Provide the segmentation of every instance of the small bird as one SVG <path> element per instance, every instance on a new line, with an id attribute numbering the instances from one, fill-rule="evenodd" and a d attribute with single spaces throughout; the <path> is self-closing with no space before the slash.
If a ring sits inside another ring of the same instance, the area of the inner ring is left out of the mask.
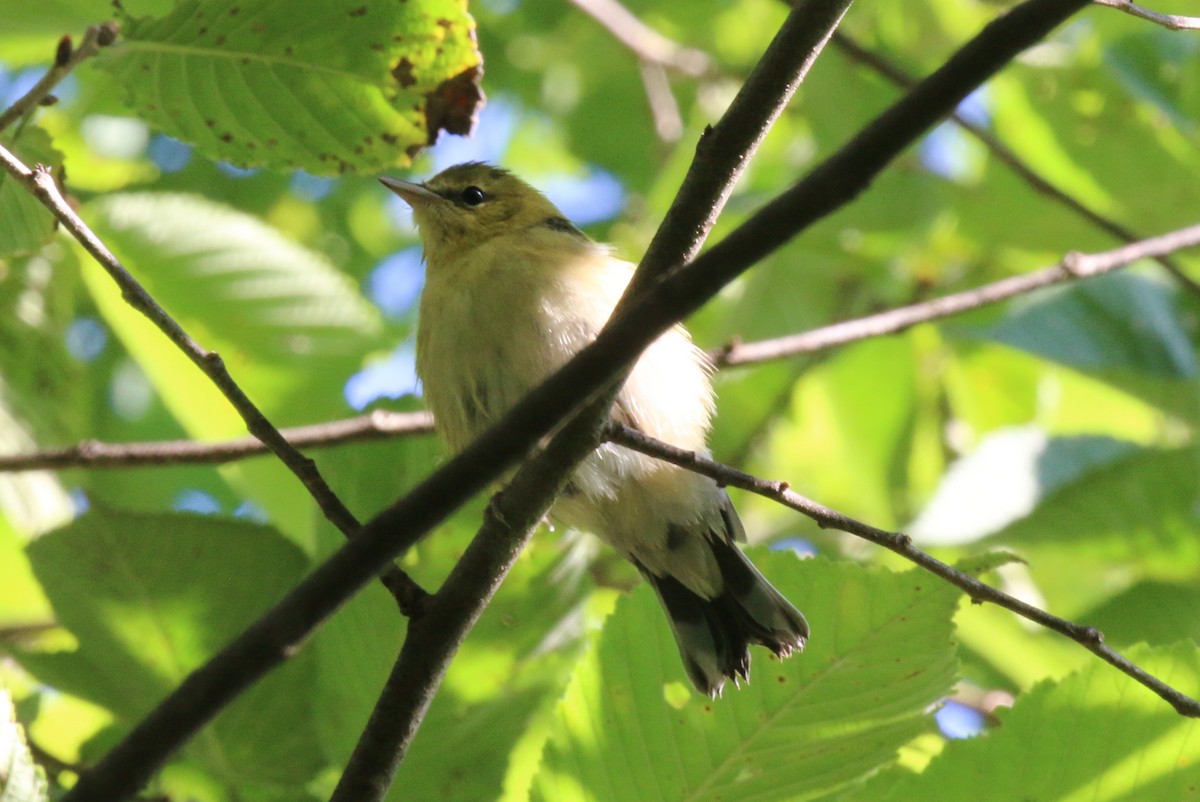
<path id="1" fill-rule="evenodd" d="M 419 307 L 416 366 L 436 428 L 453 449 L 460 450 L 513 407 L 523 396 L 593 340 L 610 315 L 633 275 L 633 267 L 581 232 L 546 197 L 511 173 L 487 164 L 474 162 L 451 167 L 422 184 L 384 178 L 380 181 L 409 204 L 425 251 L 426 281 Z M 781 658 L 803 648 L 810 631 L 804 616 L 771 585 L 734 544 L 746 536 L 726 492 L 711 479 L 607 442 L 580 464 L 550 514 L 558 523 L 595 534 L 633 563 L 654 588 L 668 616 L 688 677 L 699 691 L 715 697 L 727 680 L 749 680 L 751 642 L 764 645 Z M 703 451 L 714 407 L 709 362 L 681 325 L 661 335 L 640 357 L 614 402 L 612 418 L 649 436 L 685 449 Z"/>

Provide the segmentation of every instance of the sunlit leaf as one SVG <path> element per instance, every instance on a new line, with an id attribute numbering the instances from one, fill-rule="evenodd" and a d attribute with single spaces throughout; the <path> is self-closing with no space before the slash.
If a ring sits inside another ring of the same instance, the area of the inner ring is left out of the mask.
<path id="1" fill-rule="evenodd" d="M 127 267 L 201 347 L 219 352 L 238 385 L 278 425 L 306 423 L 343 415 L 350 410 L 342 397 L 343 382 L 360 367 L 362 355 L 381 343 L 380 316 L 351 283 L 321 256 L 290 241 L 257 219 L 205 199 L 183 195 L 133 194 L 106 196 L 84 213 Z M 105 317 L 183 427 L 198 440 L 244 435 L 245 425 L 204 374 L 144 318 L 125 304 L 109 277 L 86 256 L 85 280 Z M 273 463 L 238 466 L 232 474 L 281 527 L 292 533 L 308 531 L 311 513 L 299 483 L 287 480 L 285 468 Z"/>
<path id="2" fill-rule="evenodd" d="M 474 23 L 460 0 L 413 0 L 401 3 L 334 2 L 296 8 L 263 0 L 182 1 L 164 18 L 125 18 L 120 41 L 105 52 L 102 64 L 128 91 L 132 105 L 163 132 L 193 144 L 210 157 L 243 166 L 299 167 L 323 175 L 357 171 L 377 171 L 392 165 L 407 165 L 418 150 L 435 140 L 440 130 L 468 134 L 475 109 L 480 100 L 481 57 L 474 44 Z"/>
<path id="3" fill-rule="evenodd" d="M 1165 450 L 1141 449 L 1105 464 L 1101 463 L 1051 493 L 1030 513 L 990 536 L 989 541 L 1031 549 L 1067 548 L 1079 556 L 1084 554 L 1114 562 L 1136 560 L 1142 569 L 1163 576 L 1192 576 L 1200 560 L 1196 545 L 1197 474 L 1200 457 L 1195 447 Z"/>
<path id="4" fill-rule="evenodd" d="M 935 494 L 907 531 L 924 544 L 959 544 L 972 542 L 1030 514 L 1044 497 L 1066 484 L 1083 481 L 1088 471 L 1115 461 L 1133 451 L 1133 444 L 1101 437 L 1050 438 L 1035 428 L 1001 430 L 984 439 L 976 451 L 952 465 Z"/>
<path id="5" fill-rule="evenodd" d="M 808 799 L 843 788 L 894 758 L 897 748 L 932 726 L 928 708 L 948 691 L 956 672 L 951 619 L 959 591 L 917 572 L 899 574 L 818 560 L 802 561 L 780 554 L 757 562 L 809 617 L 814 633 L 805 652 L 778 664 L 759 651 L 748 687 L 726 689 L 724 698 L 711 701 L 686 689 L 678 654 L 651 590 L 643 585 L 608 620 L 594 649 L 584 656 L 557 711 L 534 788 L 533 799 L 644 800 L 693 800 Z"/>
<path id="6" fill-rule="evenodd" d="M 922 774 L 905 776 L 896 771 L 881 775 L 860 798 L 875 801 L 925 799 L 970 799 L 985 802 L 1020 799 L 1061 800 L 1103 799 L 1192 800 L 1200 797 L 1200 722 L 1181 716 L 1160 697 L 1103 662 L 1094 659 L 1087 668 L 1059 683 L 1044 682 L 1018 700 L 1012 710 L 1000 712 L 1000 725 L 983 737 L 950 743 Z M 1200 688 L 1200 663 L 1194 643 L 1182 643 L 1169 648 L 1132 650 L 1129 656 L 1151 674 L 1195 697 Z"/>
<path id="7" fill-rule="evenodd" d="M 35 572 L 50 599 L 58 622 L 78 640 L 78 649 L 64 652 L 21 652 L 22 663 L 43 680 L 108 708 L 127 726 L 149 711 L 163 696 L 272 604 L 299 579 L 308 563 L 298 550 L 272 530 L 246 523 L 189 515 L 127 515 L 92 513 L 30 545 L 28 552 Z M 310 705 L 314 665 L 310 654 L 299 654 L 225 710 L 188 753 L 227 782 L 284 786 L 301 784 L 317 767 Z"/>
<path id="8" fill-rule="evenodd" d="M 1180 292 L 1162 282 L 1139 275 L 1113 274 L 1055 289 L 1013 302 L 1011 311 L 1001 322 L 975 333 L 1074 368 L 1111 383 L 1137 397 L 1194 421 L 1200 414 L 1200 365 L 1193 342 L 1196 314 L 1200 306 L 1192 296 Z"/>

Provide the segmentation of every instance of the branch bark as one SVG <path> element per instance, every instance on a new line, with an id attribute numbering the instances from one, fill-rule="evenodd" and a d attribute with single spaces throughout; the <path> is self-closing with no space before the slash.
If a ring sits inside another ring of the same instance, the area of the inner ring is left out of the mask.
<path id="1" fill-rule="evenodd" d="M 1200 224 L 1107 251 L 1090 255 L 1071 252 L 1056 265 L 1032 273 L 1011 277 L 970 290 L 789 336 L 747 344 L 733 343 L 712 354 L 713 362 L 723 369 L 810 353 L 874 337 L 902 332 L 916 325 L 973 310 L 1063 282 L 1104 274 L 1129 265 L 1141 259 L 1156 258 L 1200 244 Z"/>
<path id="2" fill-rule="evenodd" d="M 115 41 L 119 28 L 113 21 L 88 27 L 78 47 L 73 47 L 70 36 L 65 36 L 60 39 L 53 64 L 34 86 L 0 115 L 0 132 L 52 98 L 50 93 L 75 67 Z"/>
<path id="3" fill-rule="evenodd" d="M 247 437 L 234 440 L 212 443 L 183 440 L 127 443 L 109 443 L 91 440 L 68 447 L 24 454 L 0 455 L 0 473 L 33 470 L 59 470 L 72 468 L 103 469 L 177 465 L 222 464 L 270 454 L 268 447 L 257 438 Z M 281 429 L 280 434 L 295 447 L 323 448 L 350 443 L 432 433 L 433 417 L 429 412 L 394 412 L 375 410 L 364 415 L 312 425 Z"/>
<path id="4" fill-rule="evenodd" d="M 570 0 L 571 3 L 593 19 L 636 56 L 640 61 L 695 77 L 702 75 L 710 69 L 711 61 L 707 54 L 701 51 L 683 46 L 652 29 L 616 0 Z"/>
<path id="5" fill-rule="evenodd" d="M 1117 9 L 1131 15 L 1157 24 L 1172 30 L 1191 30 L 1200 29 L 1200 17 L 1165 14 L 1147 9 L 1128 0 L 1094 0 L 1095 4 Z"/>

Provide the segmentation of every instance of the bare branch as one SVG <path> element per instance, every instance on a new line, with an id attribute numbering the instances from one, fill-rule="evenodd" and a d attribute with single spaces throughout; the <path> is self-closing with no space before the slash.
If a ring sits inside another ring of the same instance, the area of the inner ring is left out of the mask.
<path id="1" fill-rule="evenodd" d="M 326 517 L 347 537 L 353 536 L 359 528 L 358 522 L 320 475 L 315 463 L 292 446 L 269 421 L 229 374 L 219 355 L 200 346 L 183 329 L 142 287 L 64 200 L 50 172 L 41 166 L 32 171 L 6 149 L 0 145 L 0 162 L 6 171 L 23 185 L 51 211 L 63 226 L 96 260 L 120 288 L 125 301 L 146 317 L 204 373 L 230 402 L 246 423 L 249 431 L 277 456 L 300 480 L 315 500 Z M 389 566 L 382 579 L 404 613 L 416 613 L 427 593 L 395 566 Z"/>
<path id="2" fill-rule="evenodd" d="M 667 38 L 645 24 L 617 0 L 569 0 L 578 8 L 596 21 L 636 56 L 640 61 L 696 77 L 704 74 L 709 70 L 711 62 L 707 54 L 701 51 L 683 46 Z"/>
<path id="3" fill-rule="evenodd" d="M 1125 242 L 1134 242 L 1144 238 L 1140 235 L 1088 206 L 1040 174 L 990 131 L 956 112 L 950 117 L 951 121 L 982 143 L 989 152 L 1036 191 L 1056 201 L 1102 230 Z M 838 31 L 832 41 L 844 54 L 870 69 L 896 86 L 910 90 L 917 81 L 881 55 L 867 49 L 843 32 Z M 1178 282 L 1200 296 L 1200 284 L 1185 273 L 1179 265 L 1164 254 L 1155 258 Z"/>
<path id="4" fill-rule="evenodd" d="M 942 562 L 913 545 L 911 538 L 903 533 L 885 531 L 856 520 L 789 490 L 789 483 L 766 480 L 656 440 L 622 425 L 614 423 L 609 428 L 610 441 L 710 477 L 723 485 L 737 487 L 773 500 L 810 518 L 822 528 L 832 528 L 851 534 L 888 549 L 962 590 L 976 603 L 990 602 L 1071 639 L 1161 697 L 1183 716 L 1200 718 L 1200 703 L 1146 672 L 1104 644 L 1102 634 L 1094 628 L 1073 623 L 1028 604 Z"/>
<path id="5" fill-rule="evenodd" d="M 695 77 L 701 76 L 709 71 L 712 63 L 707 54 L 699 50 L 685 47 L 660 34 L 644 23 L 617 0 L 569 0 L 578 8 L 597 22 L 637 57 L 647 100 L 659 138 L 665 142 L 676 142 L 682 134 L 683 126 L 678 107 L 666 73 L 671 70 Z"/>
<path id="6" fill-rule="evenodd" d="M 683 124 L 678 105 L 669 83 L 665 69 L 660 65 L 643 61 L 639 65 L 639 69 L 657 135 L 665 142 L 675 142 L 683 135 Z"/>
<path id="7" fill-rule="evenodd" d="M 96 469 L 198 464 L 223 464 L 271 453 L 259 439 L 248 437 L 219 443 L 203 443 L 186 440 L 131 443 L 110 443 L 86 441 L 67 448 L 15 455 L 0 455 L 0 472 L 78 468 Z M 432 432 L 433 420 L 429 412 L 394 412 L 375 410 L 365 415 L 313 425 L 281 429 L 280 434 L 295 447 L 328 447 L 347 443 L 386 439 Z"/>
<path id="8" fill-rule="evenodd" d="M 521 458 L 562 421 L 597 395 L 661 333 L 711 298 L 725 284 L 812 223 L 853 199 L 900 153 L 957 106 L 966 95 L 1020 53 L 1087 4 L 1087 0 L 1027 0 L 986 27 L 943 66 L 812 173 L 686 267 L 670 271 L 683 253 L 691 253 L 697 228 L 664 236 L 652 261 L 649 251 L 641 266 L 662 277 L 647 284 L 587 347 L 521 400 L 501 420 L 387 510 L 381 513 L 216 656 L 191 674 L 64 796 L 64 802 L 119 802 L 130 797 L 171 754 L 240 693 L 293 653 L 323 620 L 395 558 Z M 811 0 L 793 11 L 792 17 L 832 8 Z M 812 31 L 822 45 L 831 27 Z M 662 241 L 681 243 L 682 247 L 664 248 Z M 693 210 L 673 217 L 689 219 Z"/>
<path id="9" fill-rule="evenodd" d="M 88 27 L 78 47 L 72 48 L 71 38 L 65 35 L 59 42 L 53 64 L 32 88 L 0 115 L 0 132 L 48 100 L 52 90 L 79 64 L 115 40 L 119 29 L 114 21 Z"/>
<path id="10" fill-rule="evenodd" d="M 711 354 L 714 364 L 721 368 L 741 366 L 819 351 L 857 341 L 904 331 L 916 325 L 969 311 L 1063 282 L 1108 273 L 1143 259 L 1160 257 L 1183 249 L 1200 245 L 1200 224 L 1103 252 L 1089 255 L 1070 253 L 1056 265 L 1031 273 L 1008 278 L 967 291 L 784 337 L 751 343 L 732 343 Z"/>
<path id="11" fill-rule="evenodd" d="M 1129 0 L 1093 0 L 1096 4 L 1120 10 L 1131 15 L 1157 24 L 1172 30 L 1191 30 L 1200 29 L 1200 17 L 1166 14 L 1155 12 L 1137 5 Z"/>

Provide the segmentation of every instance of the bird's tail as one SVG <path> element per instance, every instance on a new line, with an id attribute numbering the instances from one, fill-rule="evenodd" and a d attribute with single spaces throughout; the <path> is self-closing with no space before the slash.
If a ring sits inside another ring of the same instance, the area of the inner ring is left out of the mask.
<path id="1" fill-rule="evenodd" d="M 719 695 L 727 678 L 737 682 L 749 679 L 750 662 L 749 645 L 755 643 L 765 646 L 780 658 L 802 649 L 809 637 L 809 626 L 803 615 L 775 589 L 733 542 L 720 537 L 709 539 L 723 582 L 722 592 L 713 598 L 704 598 L 673 577 L 655 575 L 639 566 L 654 588 L 668 616 L 687 674 L 697 689 L 710 696 Z"/>

